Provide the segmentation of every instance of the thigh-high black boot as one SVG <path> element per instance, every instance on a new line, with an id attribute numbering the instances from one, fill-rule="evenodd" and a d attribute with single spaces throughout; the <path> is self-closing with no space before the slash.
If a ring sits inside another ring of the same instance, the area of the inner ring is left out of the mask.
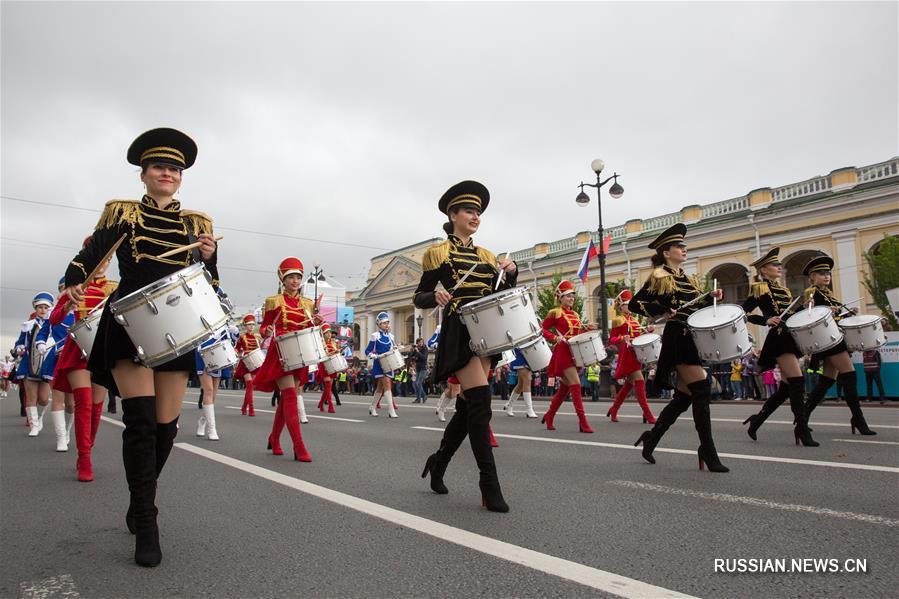
<path id="1" fill-rule="evenodd" d="M 721 463 L 716 450 L 712 436 L 710 416 L 710 400 L 711 390 L 708 378 L 688 384 L 692 396 L 692 410 L 695 427 L 699 436 L 700 444 L 698 450 L 699 466 L 702 470 L 704 464 L 710 472 L 723 473 L 729 472 L 728 468 Z"/>
<path id="2" fill-rule="evenodd" d="M 655 464 L 655 460 L 652 453 L 664 434 L 677 419 L 690 405 L 692 397 L 675 388 L 672 399 L 665 407 L 659 415 L 654 426 L 651 430 L 643 432 L 633 446 L 643 445 L 642 456 L 648 463 Z"/>
<path id="3" fill-rule="evenodd" d="M 443 477 L 453 456 L 468 434 L 467 419 L 467 401 L 460 395 L 456 400 L 454 415 L 447 424 L 438 451 L 428 456 L 422 475 L 424 479 L 430 472 L 430 487 L 436 494 L 447 494 L 448 490 L 443 481 Z"/>
<path id="4" fill-rule="evenodd" d="M 156 518 L 158 511 L 155 505 L 156 483 L 156 444 L 157 436 L 155 396 L 142 396 L 123 399 L 122 403 L 123 421 L 125 428 L 122 434 L 123 442 L 123 461 L 130 494 L 131 509 L 136 530 L 134 559 L 139 565 L 150 567 L 158 565 L 162 559 Z"/>
<path id="5" fill-rule="evenodd" d="M 775 392 L 765 402 L 759 412 L 743 421 L 743 424 L 750 424 L 747 433 L 753 440 L 757 440 L 757 431 L 767 419 L 776 409 L 782 405 L 789 395 L 790 391 L 786 382 L 782 381 Z"/>

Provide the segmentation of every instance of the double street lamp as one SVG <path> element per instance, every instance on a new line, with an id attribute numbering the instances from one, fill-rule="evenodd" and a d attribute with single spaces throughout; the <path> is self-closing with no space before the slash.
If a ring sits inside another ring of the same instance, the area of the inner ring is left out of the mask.
<path id="1" fill-rule="evenodd" d="M 318 281 L 326 281 L 322 270 L 319 263 L 315 261 L 314 265 L 314 269 L 307 281 L 307 283 L 312 282 L 314 285 L 314 295 L 313 299 L 314 303 L 314 312 L 319 313 L 318 294 Z"/>
<path id="2" fill-rule="evenodd" d="M 617 183 L 617 172 L 602 181 L 601 174 L 604 168 L 604 162 L 600 159 L 596 159 L 591 162 L 591 168 L 596 175 L 596 184 L 581 182 L 579 186 L 581 191 L 576 198 L 576 202 L 580 207 L 585 207 L 590 203 L 590 198 L 584 191 L 584 187 L 594 187 L 597 191 L 598 231 L 599 242 L 598 255 L 600 266 L 600 303 L 599 318 L 601 325 L 603 343 L 607 344 L 609 339 L 608 326 L 608 313 L 606 288 L 605 265 L 606 256 L 605 252 L 604 235 L 602 220 L 601 195 L 601 188 L 612 180 L 612 185 L 609 189 L 609 195 L 616 199 L 621 197 L 624 192 L 623 187 Z"/>

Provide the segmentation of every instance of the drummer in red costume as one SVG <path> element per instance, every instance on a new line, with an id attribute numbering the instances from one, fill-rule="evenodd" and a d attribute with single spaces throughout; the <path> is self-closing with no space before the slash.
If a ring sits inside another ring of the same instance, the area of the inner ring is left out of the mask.
<path id="1" fill-rule="evenodd" d="M 633 297 L 631 290 L 625 289 L 615 298 L 615 308 L 621 316 L 622 323 L 610 330 L 610 343 L 618 345 L 618 364 L 613 376 L 614 380 L 627 379 L 616 395 L 614 402 L 607 415 L 611 418 L 611 422 L 618 422 L 617 413 L 632 388 L 643 413 L 643 422 L 654 424 L 655 420 L 647 401 L 646 394 L 645 382 L 642 372 L 642 367 L 631 344 L 633 339 L 643 334 L 644 330 L 637 319 L 631 312 L 627 304 Z M 652 332 L 654 327 L 649 325 L 644 332 Z"/>
<path id="2" fill-rule="evenodd" d="M 327 404 L 329 413 L 335 413 L 334 405 L 332 395 L 332 380 L 331 376 L 327 371 L 323 362 L 318 364 L 318 371 L 315 377 L 322 383 L 322 395 L 317 407 L 320 411 L 324 412 L 324 405 Z M 327 355 L 331 356 L 339 353 L 339 345 L 333 340 L 330 326 L 327 322 L 321 325 L 321 329 Z"/>
<path id="3" fill-rule="evenodd" d="M 242 415 L 256 416 L 253 401 L 254 384 L 253 379 L 255 371 L 249 371 L 243 361 L 244 356 L 257 349 L 261 348 L 261 337 L 255 332 L 256 320 L 253 314 L 248 314 L 243 319 L 243 323 L 245 331 L 239 335 L 235 348 L 238 355 L 241 359 L 234 373 L 234 378 L 243 378 L 245 385 L 245 395 L 241 410 Z"/>
<path id="4" fill-rule="evenodd" d="M 280 434 L 286 424 L 294 446 L 294 457 L 296 461 L 311 462 L 311 457 L 304 445 L 300 429 L 300 422 L 306 420 L 302 397 L 298 395 L 297 388 L 308 381 L 308 367 L 287 371 L 283 371 L 276 337 L 284 334 L 316 326 L 320 321 L 320 317 L 312 314 L 314 307 L 313 301 L 300 295 L 304 270 L 302 262 L 297 257 L 287 257 L 280 263 L 278 273 L 284 292 L 266 299 L 261 332 L 264 337 L 275 336 L 268 350 L 265 361 L 255 375 L 255 385 L 263 391 L 271 391 L 276 385 L 280 392 L 280 399 L 275 415 L 272 430 L 268 440 L 268 447 L 276 455 L 284 455 L 280 443 Z M 297 411 L 302 409 L 302 418 Z"/>
<path id="5" fill-rule="evenodd" d="M 87 359 L 83 356 L 82 351 L 72 337 L 68 337 L 57 364 L 52 385 L 57 391 L 74 394 L 75 410 L 75 438 L 78 455 L 76 463 L 77 477 L 80 482 L 89 482 L 93 480 L 91 457 L 91 450 L 97 434 L 104 401 L 107 393 L 106 388 L 91 382 L 90 373 L 87 369 Z M 97 273 L 85 288 L 84 295 L 79 302 L 73 302 L 66 293 L 60 297 L 50 316 L 51 326 L 60 323 L 69 311 L 74 311 L 76 323 L 84 319 L 108 297 L 117 288 L 117 283 L 106 279 L 105 272 L 109 264 L 108 260 L 101 265 Z M 92 240 L 90 236 L 83 242 L 83 248 Z"/>
<path id="6" fill-rule="evenodd" d="M 547 369 L 547 376 L 560 377 L 560 387 L 553 397 L 549 408 L 542 420 L 547 426 L 547 430 L 555 430 L 554 419 L 556 413 L 570 392 L 579 422 L 579 430 L 583 433 L 594 433 L 586 417 L 581 394 L 581 387 L 577 369 L 567 340 L 594 327 L 582 324 L 578 313 L 572 309 L 575 298 L 575 289 L 570 281 L 562 280 L 556 289 L 556 297 L 560 305 L 550 310 L 542 324 L 544 338 L 549 342 L 555 344 L 551 361 Z"/>

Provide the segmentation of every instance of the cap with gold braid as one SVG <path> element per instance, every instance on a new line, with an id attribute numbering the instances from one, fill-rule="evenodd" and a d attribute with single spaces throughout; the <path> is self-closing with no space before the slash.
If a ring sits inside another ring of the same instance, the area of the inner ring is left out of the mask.
<path id="1" fill-rule="evenodd" d="M 752 263 L 750 264 L 757 269 L 770 264 L 778 265 L 782 264 L 779 258 L 779 247 L 773 247 L 769 252 Z"/>
<path id="2" fill-rule="evenodd" d="M 821 255 L 810 260 L 803 269 L 803 274 L 807 276 L 814 272 L 828 272 L 832 271 L 834 264 L 834 260 L 830 257 L 826 255 Z"/>
<path id="3" fill-rule="evenodd" d="M 188 168 L 194 164 L 197 154 L 197 145 L 189 136 L 177 130 L 169 128 L 158 128 L 147 131 L 136 138 L 128 149 L 127 154 L 127 160 L 130 164 L 141 166 L 151 163 L 165 164 L 174 166 L 183 170 Z"/>
<path id="4" fill-rule="evenodd" d="M 677 223 L 667 229 L 658 236 L 648 247 L 655 250 L 670 244 L 679 244 L 683 245 L 687 229 L 686 225 L 682 223 Z"/>
<path id="5" fill-rule="evenodd" d="M 459 207 L 466 207 L 478 209 L 482 214 L 485 211 L 490 200 L 490 194 L 486 187 L 481 183 L 474 181 L 463 181 L 454 185 L 447 190 L 440 199 L 438 205 L 440 211 L 445 214 L 448 214 L 449 210 Z"/>

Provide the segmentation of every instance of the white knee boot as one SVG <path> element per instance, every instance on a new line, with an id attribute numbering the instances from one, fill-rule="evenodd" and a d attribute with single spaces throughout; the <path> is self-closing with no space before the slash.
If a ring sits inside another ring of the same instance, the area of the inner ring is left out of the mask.
<path id="1" fill-rule="evenodd" d="M 393 392 L 389 391 L 384 394 L 383 399 L 387 402 L 388 410 L 388 418 L 397 418 L 398 416 L 394 405 L 392 393 Z"/>
<path id="2" fill-rule="evenodd" d="M 503 408 L 506 412 L 507 416 L 514 416 L 514 403 L 519 397 L 519 392 L 512 392 L 509 399 Z"/>
<path id="3" fill-rule="evenodd" d="M 32 406 L 26 408 L 30 425 L 28 436 L 31 437 L 36 437 L 39 433 L 42 427 L 41 427 L 39 418 L 38 414 L 38 410 L 36 406 Z"/>
<path id="4" fill-rule="evenodd" d="M 445 390 L 440 396 L 437 401 L 437 411 L 436 411 L 439 422 L 445 422 L 446 420 L 445 414 L 446 404 L 448 400 Z"/>
<path id="5" fill-rule="evenodd" d="M 378 414 L 376 410 L 376 406 L 378 399 L 377 390 L 372 398 L 369 408 L 369 415 L 377 418 Z"/>
<path id="6" fill-rule="evenodd" d="M 51 411 L 51 417 L 53 424 L 56 437 L 56 452 L 64 452 L 68 451 L 68 445 L 66 439 L 66 430 L 65 413 L 63 409 L 58 411 Z"/>
<path id="7" fill-rule="evenodd" d="M 298 414 L 300 423 L 305 424 L 309 423 L 306 413 L 304 400 L 303 396 L 298 394 L 297 398 L 298 406 Z"/>
<path id="8" fill-rule="evenodd" d="M 527 418 L 538 418 L 538 415 L 534 412 L 532 400 L 532 392 L 526 392 L 522 394 L 526 407 L 527 412 L 526 415 Z"/>
<path id="9" fill-rule="evenodd" d="M 199 416 L 198 421 L 196 436 L 199 437 L 206 437 L 207 419 L 205 415 L 205 404 L 204 407 L 203 413 Z"/>
<path id="10" fill-rule="evenodd" d="M 74 414 L 67 411 L 65 412 L 66 432 L 66 443 L 69 444 L 71 437 L 71 432 L 74 422 Z"/>
<path id="11" fill-rule="evenodd" d="M 214 404 L 204 404 L 203 408 L 206 424 L 206 435 L 209 440 L 218 441 L 219 437 L 217 433 L 215 417 Z"/>

